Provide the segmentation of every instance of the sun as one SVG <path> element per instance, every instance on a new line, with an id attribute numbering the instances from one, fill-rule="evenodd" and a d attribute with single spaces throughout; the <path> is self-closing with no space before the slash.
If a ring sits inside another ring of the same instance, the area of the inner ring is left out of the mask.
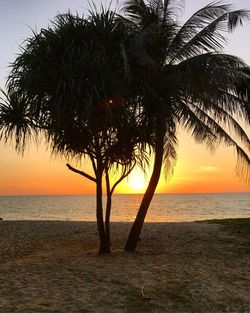
<path id="1" fill-rule="evenodd" d="M 147 175 L 138 167 L 135 167 L 131 173 L 129 174 L 127 178 L 123 180 L 121 184 L 119 184 L 118 189 L 117 187 L 116 193 L 127 194 L 144 194 L 148 185 Z"/>
<path id="2" fill-rule="evenodd" d="M 128 179 L 128 183 L 129 191 L 133 193 L 142 193 L 144 192 L 147 185 L 146 178 L 145 180 L 145 175 L 139 170 L 135 170 L 129 175 Z"/>

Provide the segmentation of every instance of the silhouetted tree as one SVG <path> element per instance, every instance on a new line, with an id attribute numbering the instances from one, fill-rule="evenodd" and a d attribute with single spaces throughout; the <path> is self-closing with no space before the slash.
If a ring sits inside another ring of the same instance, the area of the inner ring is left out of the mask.
<path id="1" fill-rule="evenodd" d="M 99 13 L 93 11 L 87 18 L 74 16 L 70 13 L 57 16 L 50 27 L 42 30 L 26 40 L 22 47 L 22 51 L 11 66 L 11 72 L 7 81 L 5 98 L 0 107 L 0 137 L 6 140 L 15 136 L 17 151 L 24 152 L 26 141 L 42 134 L 51 148 L 52 153 L 63 155 L 69 158 L 89 158 L 93 168 L 94 176 L 73 167 L 67 163 L 68 169 L 96 183 L 96 213 L 100 243 L 99 253 L 110 253 L 110 224 L 111 198 L 115 188 L 131 171 L 140 158 L 147 156 L 139 153 L 138 148 L 139 140 L 137 134 L 137 128 L 135 116 L 135 109 L 126 105 L 130 90 L 123 50 L 131 35 L 129 25 L 117 19 L 114 12 L 103 10 Z M 106 182 L 107 195 L 106 216 L 104 224 L 102 193 L 104 177 Z M 117 181 L 111 187 L 109 175 L 111 170 L 121 168 Z"/>
<path id="2" fill-rule="evenodd" d="M 232 11 L 230 5 L 214 2 L 197 11 L 187 22 L 181 25 L 178 19 L 184 1 L 172 0 L 167 1 L 157 0 L 128 0 L 125 4 L 123 9 L 127 19 L 126 23 L 132 23 L 137 30 L 137 35 L 133 40 L 135 48 L 134 58 L 137 65 L 133 68 L 135 62 L 131 64 L 131 70 L 137 76 L 141 86 L 138 90 L 137 104 L 141 107 L 144 117 L 144 125 L 149 128 L 155 139 L 153 145 L 155 156 L 153 170 L 150 180 L 128 238 L 125 250 L 135 250 L 148 208 L 152 199 L 159 180 L 163 161 L 165 158 L 167 170 L 172 170 L 175 162 L 177 139 L 176 129 L 179 125 L 190 134 L 198 143 L 203 143 L 213 152 L 220 143 L 234 147 L 238 156 L 237 173 L 249 180 L 249 168 L 250 162 L 249 155 L 250 141 L 248 136 L 238 122 L 240 118 L 249 125 L 249 103 L 244 89 L 249 75 L 246 65 L 239 58 L 221 53 L 226 41 L 224 33 L 233 31 L 235 27 L 242 24 L 244 19 L 249 18 L 249 12 L 245 10 Z"/>

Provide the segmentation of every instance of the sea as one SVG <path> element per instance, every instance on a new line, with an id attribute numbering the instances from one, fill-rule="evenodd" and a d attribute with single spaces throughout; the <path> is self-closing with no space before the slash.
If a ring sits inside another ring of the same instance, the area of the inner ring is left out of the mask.
<path id="1" fill-rule="evenodd" d="M 146 222 L 178 222 L 228 218 L 245 218 L 250 217 L 250 193 L 210 193 L 208 194 L 155 194 L 146 218 Z M 43 220 L 78 221 L 96 221 L 95 208 L 95 195 L 45 195 L 43 196 L 0 196 L 0 216 L 5 220 Z M 111 221 L 120 222 L 130 222 L 134 220 L 142 198 L 142 195 L 129 194 L 131 195 L 120 194 L 118 195 L 113 195 L 113 199 L 111 217 Z"/>

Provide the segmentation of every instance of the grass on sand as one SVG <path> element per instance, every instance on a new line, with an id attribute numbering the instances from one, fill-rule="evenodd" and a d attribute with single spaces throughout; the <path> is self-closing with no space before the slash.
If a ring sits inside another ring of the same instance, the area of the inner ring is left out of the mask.
<path id="1" fill-rule="evenodd" d="M 238 234 L 245 237 L 249 237 L 250 235 L 250 218 L 229 218 L 231 219 L 210 220 L 206 221 L 206 222 L 218 224 L 222 225 L 224 229 L 231 232 L 235 234 Z"/>

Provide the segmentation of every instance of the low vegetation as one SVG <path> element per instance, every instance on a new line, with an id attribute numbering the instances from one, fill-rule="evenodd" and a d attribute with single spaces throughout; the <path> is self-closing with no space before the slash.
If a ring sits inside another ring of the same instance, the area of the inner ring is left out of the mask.
<path id="1" fill-rule="evenodd" d="M 207 222 L 221 225 L 224 229 L 231 232 L 235 234 L 238 234 L 245 237 L 249 237 L 250 235 L 250 218 L 232 218 L 228 219 L 217 219 L 205 221 Z"/>

